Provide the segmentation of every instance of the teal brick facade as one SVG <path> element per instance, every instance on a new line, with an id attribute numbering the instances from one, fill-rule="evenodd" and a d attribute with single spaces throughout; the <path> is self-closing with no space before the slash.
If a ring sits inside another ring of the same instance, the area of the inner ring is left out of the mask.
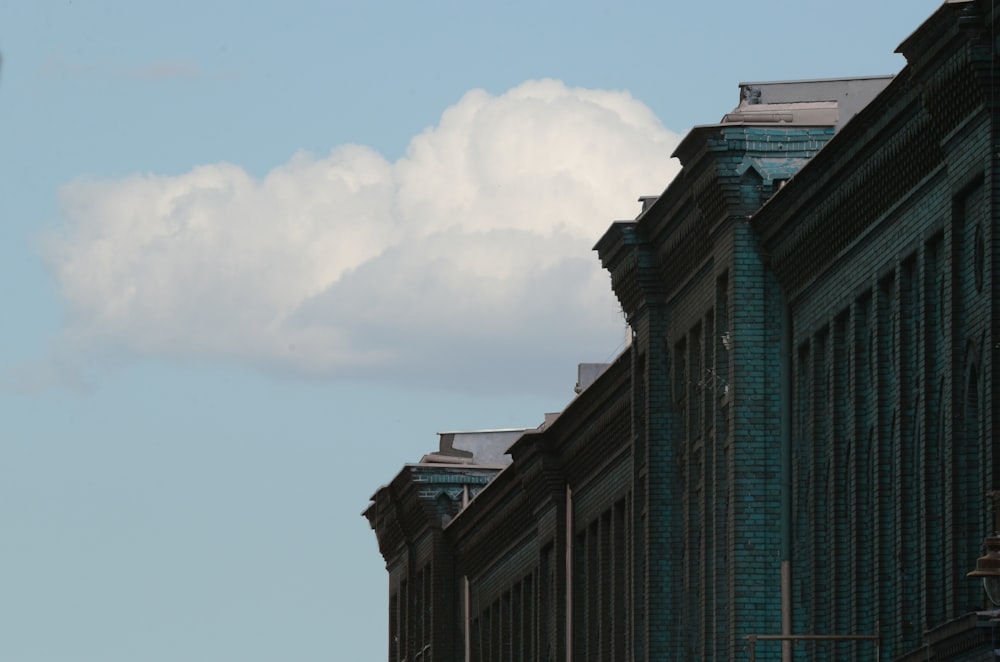
<path id="1" fill-rule="evenodd" d="M 831 660 L 888 660 L 988 660 L 998 633 L 983 615 L 983 590 L 965 574 L 973 568 L 992 518 L 984 493 L 1000 487 L 1000 449 L 992 432 L 999 406 L 992 392 L 1000 342 L 1000 187 L 998 10 L 985 1 L 946 2 L 900 48 L 909 64 L 847 124 L 820 107 L 808 120 L 783 98 L 763 109 L 744 104 L 723 123 L 695 128 L 676 149 L 682 172 L 635 220 L 613 223 L 595 247 L 632 330 L 632 345 L 554 421 L 521 437 L 509 450 L 514 460 L 454 520 L 435 519 L 436 482 L 408 477 L 412 490 L 393 489 L 370 515 L 390 572 L 391 611 L 406 647 L 390 644 L 389 660 L 739 660 L 756 659 Z M 806 641 L 792 646 L 754 636 L 779 635 L 878 635 L 878 640 Z M 744 99 L 776 92 L 762 83 L 764 92 L 747 86 Z M 426 645 L 422 637 L 428 622 L 437 639 Z"/>
<path id="2" fill-rule="evenodd" d="M 983 36 L 997 20 L 985 3 L 947 3 L 901 47 L 910 63 L 888 89 L 871 104 L 776 197 L 755 215 L 753 225 L 784 291 L 792 340 L 792 551 L 796 632 L 881 632 L 881 655 L 886 659 L 991 659 L 975 620 L 960 637 L 954 625 L 984 605 L 981 587 L 966 577 L 980 551 L 990 517 L 983 494 L 995 486 L 991 387 L 995 274 L 986 257 L 996 225 L 996 209 L 989 204 L 996 160 L 992 72 L 983 67 Z M 816 644 L 805 645 L 801 659 L 871 660 L 870 643 Z"/>

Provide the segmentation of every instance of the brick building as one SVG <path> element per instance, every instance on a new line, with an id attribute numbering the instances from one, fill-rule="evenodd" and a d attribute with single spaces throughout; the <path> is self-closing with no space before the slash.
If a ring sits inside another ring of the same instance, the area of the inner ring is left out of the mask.
<path id="1" fill-rule="evenodd" d="M 984 0 L 948 1 L 899 47 L 909 64 L 895 77 L 740 85 L 741 103 L 718 124 L 694 128 L 676 149 L 683 171 L 631 221 L 614 223 L 595 246 L 632 329 L 632 344 L 564 409 L 536 430 L 512 433 L 507 458 L 478 461 L 443 441 L 437 457 L 407 468 L 377 493 L 367 511 L 390 574 L 390 660 L 743 660 L 748 659 L 873 660 L 969 660 L 992 659 L 994 629 L 983 613 L 984 592 L 966 573 L 973 568 L 991 519 L 984 493 L 996 487 L 992 384 L 999 323 L 997 205 L 996 27 L 1000 13 Z M 767 637 L 782 634 L 863 637 L 782 644 Z"/>

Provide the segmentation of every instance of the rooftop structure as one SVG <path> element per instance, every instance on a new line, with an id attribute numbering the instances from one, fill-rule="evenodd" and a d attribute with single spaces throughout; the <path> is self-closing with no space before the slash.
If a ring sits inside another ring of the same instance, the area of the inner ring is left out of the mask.
<path id="1" fill-rule="evenodd" d="M 804 125 L 832 125 L 838 130 L 852 118 L 884 89 L 892 80 L 892 76 L 863 77 L 766 82 L 740 83 L 740 102 L 736 108 L 721 119 L 721 124 L 781 124 Z"/>

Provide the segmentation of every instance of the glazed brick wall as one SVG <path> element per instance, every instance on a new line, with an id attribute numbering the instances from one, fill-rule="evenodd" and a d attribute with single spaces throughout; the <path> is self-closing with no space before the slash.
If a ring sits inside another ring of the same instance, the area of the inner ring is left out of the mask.
<path id="1" fill-rule="evenodd" d="M 629 373 L 630 357 L 623 356 L 577 399 L 565 413 L 542 432 L 525 435 L 511 450 L 516 460 L 446 530 L 458 554 L 457 572 L 469 578 L 470 644 L 471 660 L 565 659 L 568 645 L 579 643 L 572 652 L 575 660 L 626 659 L 632 638 L 628 635 L 632 537 L 629 530 L 631 509 L 631 442 Z M 568 626 L 566 617 L 574 603 L 568 590 L 580 582 L 585 625 Z M 570 546 L 578 530 L 595 534 L 576 550 Z M 585 552 L 581 566 L 574 570 L 566 558 L 576 551 Z M 567 531 L 567 502 L 572 508 L 572 529 Z M 587 568 L 601 568 L 600 576 L 589 573 Z"/>
<path id="2" fill-rule="evenodd" d="M 589 481 L 573 489 L 573 520 L 577 531 L 588 526 L 605 512 L 616 502 L 625 498 L 631 492 L 631 455 L 620 454 L 611 457 L 608 463 L 589 476 Z"/>
<path id="3" fill-rule="evenodd" d="M 641 418 L 644 437 L 645 457 L 636 459 L 638 472 L 637 496 L 642 498 L 635 511 L 634 529 L 642 529 L 642 547 L 636 549 L 641 558 L 636 579 L 638 604 L 643 620 L 635 619 L 639 659 L 684 659 L 688 637 L 683 618 L 683 611 L 677 599 L 682 590 L 680 556 L 683 550 L 680 524 L 681 498 L 676 463 L 678 420 L 670 395 L 669 360 L 665 340 L 667 336 L 666 311 L 660 306 L 648 307 L 633 326 L 645 360 L 639 367 L 644 369 L 633 378 L 642 381 L 643 403 L 636 403 L 635 416 Z"/>
<path id="4" fill-rule="evenodd" d="M 653 297 L 628 299 L 642 304 L 625 310 L 634 329 L 639 353 L 634 379 L 637 439 L 635 484 L 637 504 L 635 528 L 646 538 L 639 542 L 637 639 L 642 640 L 642 659 L 678 659 L 731 658 L 745 649 L 745 635 L 781 631 L 781 609 L 782 489 L 778 475 L 781 458 L 780 391 L 781 293 L 747 218 L 775 188 L 777 179 L 787 177 L 832 136 L 831 128 L 726 127 L 707 139 L 710 167 L 698 167 L 686 182 L 705 218 L 691 216 L 691 205 L 677 203 L 677 216 L 645 217 L 633 236 L 654 236 L 666 302 L 657 306 Z M 641 282 L 643 253 L 637 249 L 635 280 Z"/>
<path id="5" fill-rule="evenodd" d="M 734 228 L 734 253 L 731 281 L 732 382 L 730 431 L 731 449 L 727 480 L 730 495 L 729 540 L 728 553 L 731 571 L 730 600 L 731 658 L 745 648 L 745 635 L 781 632 L 781 590 L 780 577 L 781 525 L 782 521 L 780 470 L 781 458 L 780 401 L 781 386 L 780 381 L 781 310 L 774 305 L 777 284 L 766 269 L 752 229 L 748 223 L 735 223 Z"/>
<path id="6" fill-rule="evenodd" d="M 947 137 L 945 162 L 903 196 L 828 270 L 818 275 L 791 300 L 794 335 L 794 527 L 795 627 L 796 631 L 871 633 L 878 621 L 884 637 L 882 655 L 888 659 L 919 646 L 924 633 L 981 604 L 980 588 L 964 576 L 977 556 L 986 527 L 983 493 L 991 486 L 992 447 L 984 431 L 991 427 L 991 415 L 983 397 L 990 362 L 992 280 L 985 255 L 976 260 L 977 241 L 986 253 L 994 231 L 988 210 L 991 127 L 985 115 L 978 115 Z M 803 654 L 812 660 L 870 659 L 868 644 L 813 644 Z M 966 421 L 971 396 L 980 404 L 973 421 Z M 927 593 L 913 589 L 933 585 Z M 832 522 L 829 532 L 819 522 Z"/>
<path id="7" fill-rule="evenodd" d="M 471 588 L 473 605 L 484 607 L 499 599 L 502 594 L 507 591 L 524 576 L 532 573 L 536 570 L 538 551 L 537 542 L 533 536 L 522 541 L 514 547 L 506 549 L 502 554 L 498 554 L 496 561 L 491 567 L 473 579 Z"/>

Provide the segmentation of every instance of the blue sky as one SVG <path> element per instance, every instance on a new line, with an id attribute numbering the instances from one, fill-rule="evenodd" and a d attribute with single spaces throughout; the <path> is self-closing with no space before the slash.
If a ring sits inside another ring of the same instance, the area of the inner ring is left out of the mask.
<path id="1" fill-rule="evenodd" d="M 892 52 L 939 4 L 928 0 L 812 2 L 284 3 L 0 0 L 0 283 L 4 305 L 0 371 L 0 659 L 21 662 L 363 660 L 384 658 L 386 577 L 373 535 L 360 515 L 374 489 L 436 445 L 436 431 L 535 426 L 571 399 L 576 363 L 608 360 L 623 348 L 624 326 L 591 247 L 611 221 L 635 216 L 638 196 L 661 191 L 676 168 L 668 155 L 690 126 L 715 122 L 738 102 L 738 82 L 896 73 L 905 62 Z"/>

